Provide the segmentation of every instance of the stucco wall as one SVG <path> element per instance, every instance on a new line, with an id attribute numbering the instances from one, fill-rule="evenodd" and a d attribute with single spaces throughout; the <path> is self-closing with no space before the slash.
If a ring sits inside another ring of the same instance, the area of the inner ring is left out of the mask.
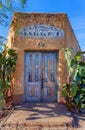
<path id="1" fill-rule="evenodd" d="M 80 49 L 80 48 L 72 29 L 66 14 L 49 14 L 31 13 L 15 13 L 14 18 L 13 16 L 12 22 L 9 33 L 8 37 L 8 41 L 7 45 L 12 48 L 13 48 L 17 51 L 18 55 L 18 60 L 17 60 L 15 76 L 14 85 L 14 102 L 17 103 L 23 103 L 24 101 L 24 57 L 25 51 L 57 51 L 59 52 L 58 61 L 58 101 L 59 103 L 62 99 L 61 92 L 62 88 L 62 84 L 66 82 L 67 75 L 68 73 L 68 69 L 67 65 L 62 48 L 70 47 L 74 47 L 75 50 L 73 54 L 74 56 L 75 52 L 76 51 Z M 18 34 L 19 29 L 28 26 L 35 25 L 38 24 L 43 24 L 57 27 L 63 30 L 64 30 L 64 37 L 62 38 L 38 38 L 20 37 Z M 45 44 L 45 46 L 41 47 L 39 47 L 37 43 L 39 43 L 41 42 Z"/>

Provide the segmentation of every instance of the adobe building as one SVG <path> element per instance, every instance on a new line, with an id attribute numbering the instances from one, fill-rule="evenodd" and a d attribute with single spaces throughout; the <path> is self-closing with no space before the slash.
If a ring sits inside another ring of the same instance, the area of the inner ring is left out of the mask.
<path id="1" fill-rule="evenodd" d="M 62 100 L 62 92 L 61 94 L 62 88 L 62 84 L 66 82 L 66 80 L 68 73 L 68 69 L 64 54 L 62 50 L 62 48 L 69 48 L 73 47 L 74 51 L 73 56 L 78 50 L 79 52 L 80 48 L 77 40 L 71 26 L 67 16 L 66 14 L 52 14 L 32 13 L 15 13 L 13 17 L 8 37 L 8 41 L 7 45 L 12 48 L 16 50 L 18 54 L 18 59 L 17 59 L 15 76 L 14 83 L 14 103 L 17 104 L 22 104 L 23 102 L 27 102 L 32 101 L 32 102 L 36 101 L 49 102 L 61 102 Z"/>

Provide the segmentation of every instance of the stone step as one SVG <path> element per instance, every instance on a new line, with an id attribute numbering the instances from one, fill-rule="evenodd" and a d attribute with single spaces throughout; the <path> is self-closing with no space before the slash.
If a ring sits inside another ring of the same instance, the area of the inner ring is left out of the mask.
<path id="1" fill-rule="evenodd" d="M 55 122 L 35 122 L 37 121 L 32 122 L 28 121 L 30 122 L 20 123 L 21 122 L 14 123 L 9 124 L 11 123 L 8 124 L 4 124 L 1 129 L 2 130 L 73 130 L 72 125 L 71 127 L 71 122 L 65 123 L 59 122 L 61 123 L 57 122 L 59 123 Z"/>

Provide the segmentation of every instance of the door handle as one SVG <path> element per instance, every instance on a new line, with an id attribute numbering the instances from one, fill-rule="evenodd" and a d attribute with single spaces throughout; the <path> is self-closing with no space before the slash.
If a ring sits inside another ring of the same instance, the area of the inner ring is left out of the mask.
<path id="1" fill-rule="evenodd" d="M 43 90 L 43 71 L 42 69 L 41 76 L 41 87 Z"/>
<path id="2" fill-rule="evenodd" d="M 43 76 L 41 79 L 41 87 L 43 90 Z"/>
<path id="3" fill-rule="evenodd" d="M 41 83 L 41 87 L 43 90 L 43 80 Z"/>

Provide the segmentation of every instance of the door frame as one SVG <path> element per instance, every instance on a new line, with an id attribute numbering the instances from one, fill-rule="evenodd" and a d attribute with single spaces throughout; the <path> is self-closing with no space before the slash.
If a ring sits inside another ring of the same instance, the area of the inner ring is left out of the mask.
<path id="1" fill-rule="evenodd" d="M 57 53 L 57 60 L 56 58 L 57 63 L 58 63 L 58 59 L 59 51 L 57 50 L 25 50 L 24 53 L 24 102 L 40 102 L 38 101 L 26 101 L 26 53 L 31 53 L 29 52 L 34 53 L 39 53 L 37 52 L 42 53 L 53 53 L 53 52 Z M 57 68 L 56 73 L 57 71 L 56 83 L 56 87 L 55 85 L 56 89 L 56 93 L 57 91 L 56 96 L 56 103 L 58 100 L 58 65 L 59 64 L 55 64 L 57 65 L 56 70 Z"/>

